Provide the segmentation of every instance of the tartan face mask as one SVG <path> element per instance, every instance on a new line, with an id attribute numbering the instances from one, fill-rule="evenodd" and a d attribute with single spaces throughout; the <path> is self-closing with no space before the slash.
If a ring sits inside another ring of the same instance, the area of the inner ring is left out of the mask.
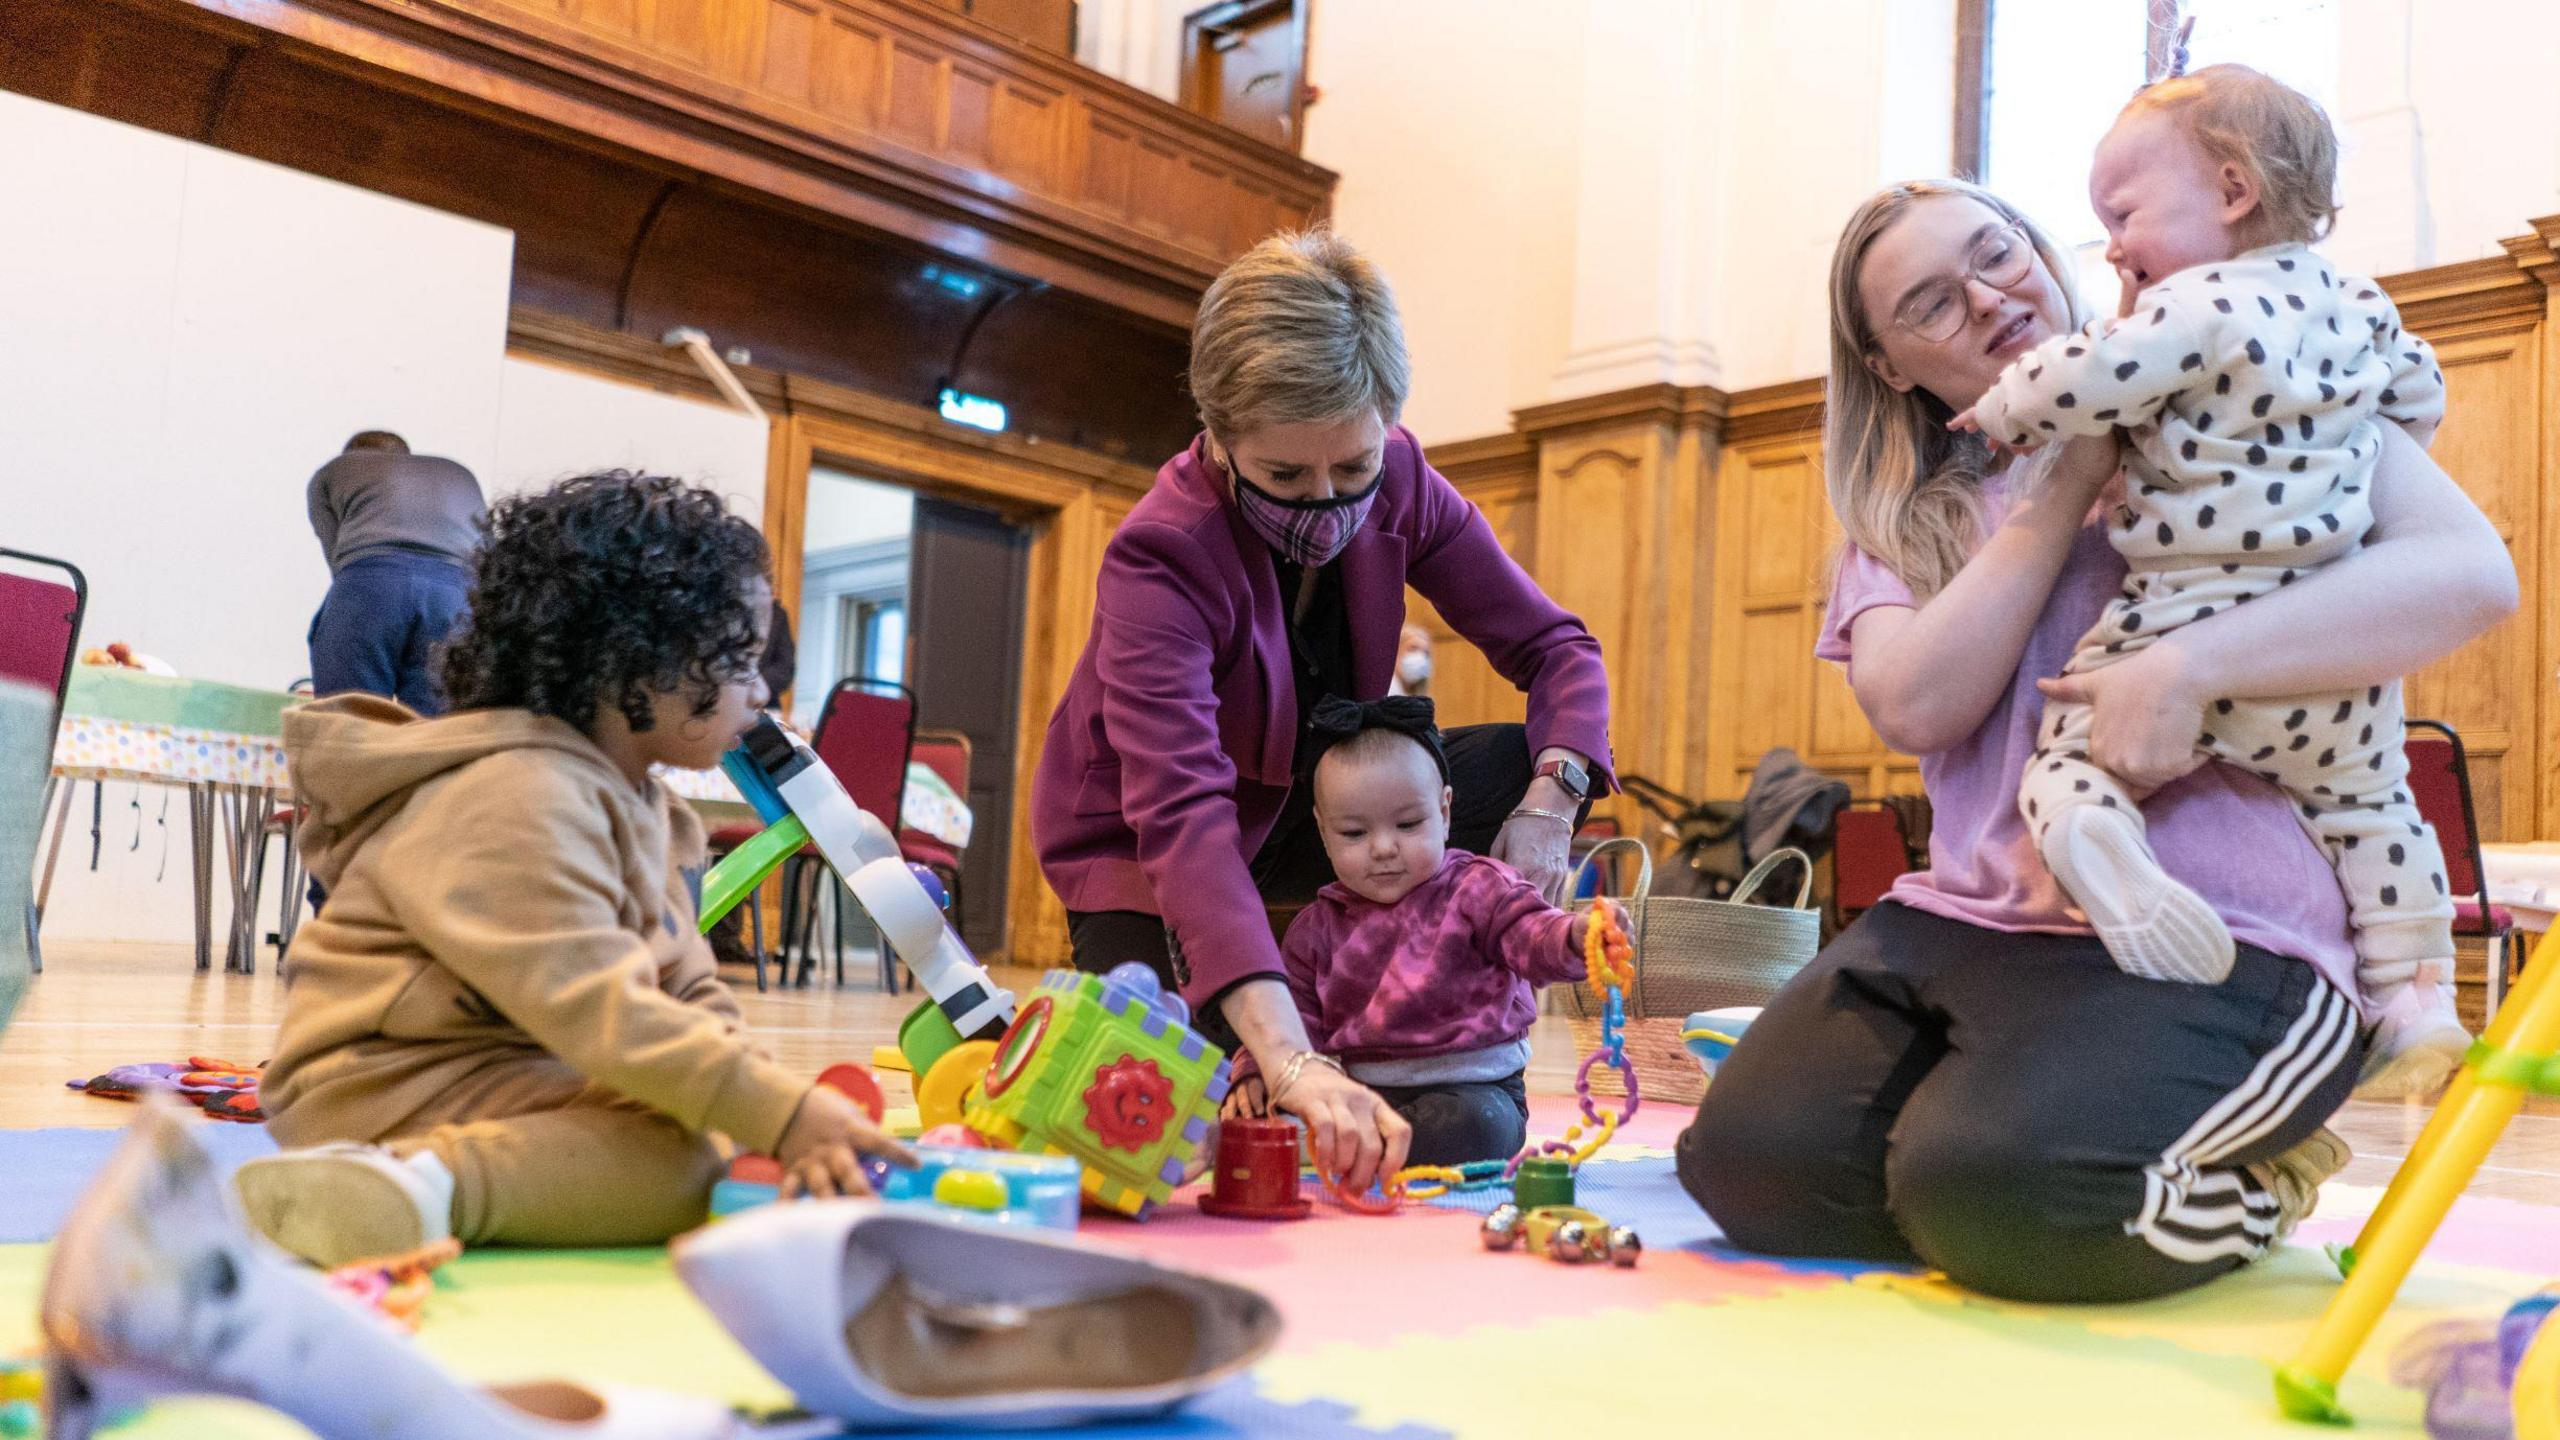
<path id="1" fill-rule="evenodd" d="M 1359 494 L 1320 500 L 1286 500 L 1262 490 L 1231 467 L 1227 467 L 1237 502 L 1250 527 L 1281 555 L 1302 567 L 1319 567 L 1337 558 L 1361 529 L 1380 487 L 1377 479 Z"/>

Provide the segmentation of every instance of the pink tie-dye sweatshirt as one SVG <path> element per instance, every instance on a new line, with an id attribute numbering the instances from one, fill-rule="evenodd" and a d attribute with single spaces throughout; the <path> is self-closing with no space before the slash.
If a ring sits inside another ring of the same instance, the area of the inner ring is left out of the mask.
<path id="1" fill-rule="evenodd" d="M 1326 886 L 1289 927 L 1282 946 L 1287 979 L 1314 1047 L 1343 1060 L 1355 1076 L 1377 1083 L 1417 1083 L 1423 1079 L 1490 1079 L 1459 1067 L 1414 1067 L 1406 1063 L 1510 1054 L 1498 1071 L 1518 1070 L 1536 1011 L 1535 986 L 1581 979 L 1585 962 L 1567 945 L 1573 916 L 1549 904 L 1509 866 L 1489 858 L 1451 849 L 1435 874 L 1391 906 L 1376 904 L 1338 883 Z"/>

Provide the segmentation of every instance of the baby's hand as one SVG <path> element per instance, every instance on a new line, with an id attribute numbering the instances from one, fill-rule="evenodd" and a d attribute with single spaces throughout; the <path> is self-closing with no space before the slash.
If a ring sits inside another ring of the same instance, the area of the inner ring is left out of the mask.
<path id="1" fill-rule="evenodd" d="M 1261 1118 L 1269 1113 L 1266 1081 L 1257 1072 L 1246 1076 L 1234 1084 L 1221 1108 L 1221 1118 Z"/>
<path id="2" fill-rule="evenodd" d="M 1980 433 L 1980 427 L 1975 415 L 1974 409 L 1970 407 L 1958 413 L 1946 423 L 1946 427 L 1950 432 L 1965 433 Z"/>
<path id="3" fill-rule="evenodd" d="M 1575 915 L 1568 931 L 1567 942 L 1570 953 L 1577 957 L 1585 954 L 1588 941 L 1589 914 Z M 1595 901 L 1595 908 L 1605 910 L 1622 935 L 1632 934 L 1632 922 L 1626 909 L 1617 901 L 1603 898 Z"/>
<path id="4" fill-rule="evenodd" d="M 2131 271 L 2118 267 L 2116 272 L 2120 282 L 2120 297 L 2117 319 L 2128 318 L 2133 314 L 2138 304 L 2141 288 Z"/>

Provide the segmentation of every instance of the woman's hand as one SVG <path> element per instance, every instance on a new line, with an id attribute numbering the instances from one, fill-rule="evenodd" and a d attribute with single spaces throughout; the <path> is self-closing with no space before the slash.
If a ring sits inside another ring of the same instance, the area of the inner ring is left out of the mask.
<path id="1" fill-rule="evenodd" d="M 915 1155 L 881 1131 L 855 1102 L 828 1086 L 814 1086 L 803 1100 L 777 1146 L 777 1159 L 785 1172 L 780 1194 L 786 1199 L 806 1195 L 819 1197 L 864 1196 L 873 1192 L 858 1163 L 862 1155 L 877 1156 L 909 1168 L 916 1163 Z"/>
<path id="2" fill-rule="evenodd" d="M 1502 826 L 1491 849 L 1491 857 L 1509 865 L 1551 902 L 1559 898 L 1568 875 L 1570 843 L 1574 828 L 1572 820 L 1549 816 L 1514 813 Z M 1571 801 L 1563 801 L 1559 808 L 1532 800 L 1533 808 L 1554 809 L 1556 814 L 1569 815 L 1575 810 Z"/>
<path id="3" fill-rule="evenodd" d="M 1278 1109 L 1296 1116 L 1306 1124 L 1308 1148 L 1319 1169 L 1356 1196 L 1405 1166 L 1411 1140 L 1411 1126 L 1375 1092 L 1326 1065 L 1309 1062 L 1301 1066 L 1293 1083 L 1274 1099 Z"/>
<path id="4" fill-rule="evenodd" d="M 2160 641 L 2114 664 L 2090 672 L 2040 680 L 2039 688 L 2048 699 L 2091 705 L 2090 761 L 2138 792 L 2148 793 L 2195 769 L 2206 758 L 2196 745 L 2211 698 L 2198 690 L 2184 662 L 2184 654 L 2173 641 Z"/>

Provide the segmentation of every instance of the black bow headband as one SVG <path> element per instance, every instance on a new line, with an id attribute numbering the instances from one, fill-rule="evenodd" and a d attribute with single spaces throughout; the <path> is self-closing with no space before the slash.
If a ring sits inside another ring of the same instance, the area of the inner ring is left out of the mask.
<path id="1" fill-rule="evenodd" d="M 1329 695 L 1318 701 L 1308 723 L 1317 741 L 1316 757 L 1370 729 L 1390 729 L 1416 740 L 1428 752 L 1446 785 L 1449 780 L 1449 768 L 1431 699 L 1415 696 L 1390 696 L 1374 701 L 1360 702 Z"/>

